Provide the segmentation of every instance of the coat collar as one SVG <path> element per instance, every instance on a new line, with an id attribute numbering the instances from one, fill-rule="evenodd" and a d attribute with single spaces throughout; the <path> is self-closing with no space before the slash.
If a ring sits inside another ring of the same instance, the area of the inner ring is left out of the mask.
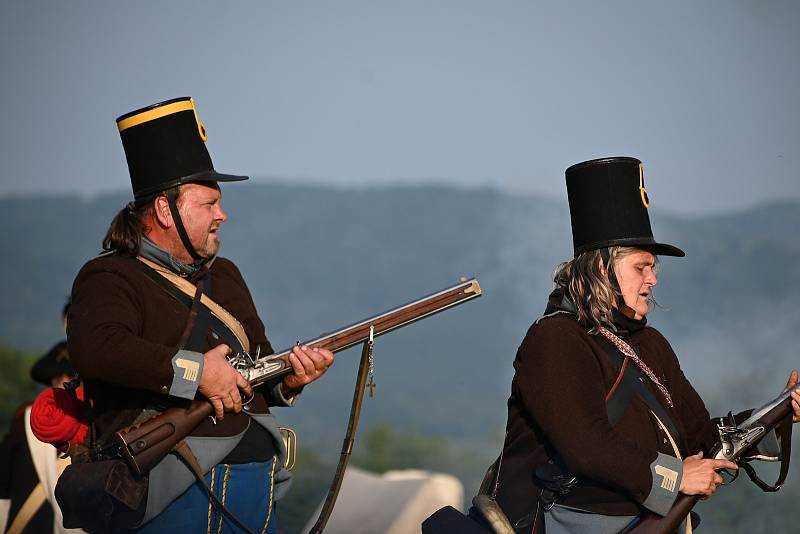
<path id="1" fill-rule="evenodd" d="M 618 309 L 612 310 L 612 318 L 611 322 L 606 322 L 604 326 L 624 337 L 634 333 L 642 329 L 646 326 L 646 316 L 639 320 L 633 319 Z M 547 304 L 544 314 L 546 316 L 555 313 L 569 313 L 577 316 L 577 310 L 575 305 L 572 301 L 561 288 L 555 288 L 549 296 Z"/>

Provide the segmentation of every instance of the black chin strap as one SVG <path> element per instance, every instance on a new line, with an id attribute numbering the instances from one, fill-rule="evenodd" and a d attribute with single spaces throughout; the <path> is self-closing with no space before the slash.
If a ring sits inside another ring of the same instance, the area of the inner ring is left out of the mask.
<path id="1" fill-rule="evenodd" d="M 197 253 L 190 241 L 182 221 L 176 202 L 178 191 L 177 187 L 166 191 L 165 195 L 167 199 L 171 214 L 181 241 L 187 251 L 196 263 L 202 262 L 205 259 Z"/>

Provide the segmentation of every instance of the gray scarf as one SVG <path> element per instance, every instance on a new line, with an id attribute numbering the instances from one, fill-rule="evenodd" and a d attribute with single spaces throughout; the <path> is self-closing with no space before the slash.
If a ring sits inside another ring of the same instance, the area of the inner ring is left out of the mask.
<path id="1" fill-rule="evenodd" d="M 171 253 L 157 245 L 146 236 L 142 236 L 140 251 L 141 256 L 162 266 L 184 277 L 191 277 L 197 273 L 202 267 L 206 266 L 210 267 L 216 257 L 216 255 L 199 263 L 191 264 L 187 264 L 174 257 Z"/>

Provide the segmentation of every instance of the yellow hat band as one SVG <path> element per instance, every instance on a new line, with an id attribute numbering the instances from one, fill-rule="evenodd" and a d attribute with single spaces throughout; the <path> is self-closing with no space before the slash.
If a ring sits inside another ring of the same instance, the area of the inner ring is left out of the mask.
<path id="1" fill-rule="evenodd" d="M 121 132 L 129 128 L 179 112 L 186 111 L 194 111 L 194 106 L 192 100 L 184 100 L 155 108 L 123 119 L 117 122 L 119 131 Z"/>

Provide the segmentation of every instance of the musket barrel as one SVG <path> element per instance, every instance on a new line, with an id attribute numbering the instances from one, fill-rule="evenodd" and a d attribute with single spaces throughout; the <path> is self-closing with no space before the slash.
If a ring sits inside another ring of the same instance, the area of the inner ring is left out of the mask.
<path id="1" fill-rule="evenodd" d="M 481 296 L 481 287 L 475 278 L 469 280 L 369 318 L 363 320 L 336 331 L 302 343 L 313 348 L 323 348 L 336 353 L 368 340 L 372 327 L 374 338 L 473 299 Z M 269 380 L 291 372 L 291 366 L 288 359 L 291 349 L 287 349 L 278 353 L 258 359 L 254 367 L 244 373 L 251 385 L 256 386 Z"/>

